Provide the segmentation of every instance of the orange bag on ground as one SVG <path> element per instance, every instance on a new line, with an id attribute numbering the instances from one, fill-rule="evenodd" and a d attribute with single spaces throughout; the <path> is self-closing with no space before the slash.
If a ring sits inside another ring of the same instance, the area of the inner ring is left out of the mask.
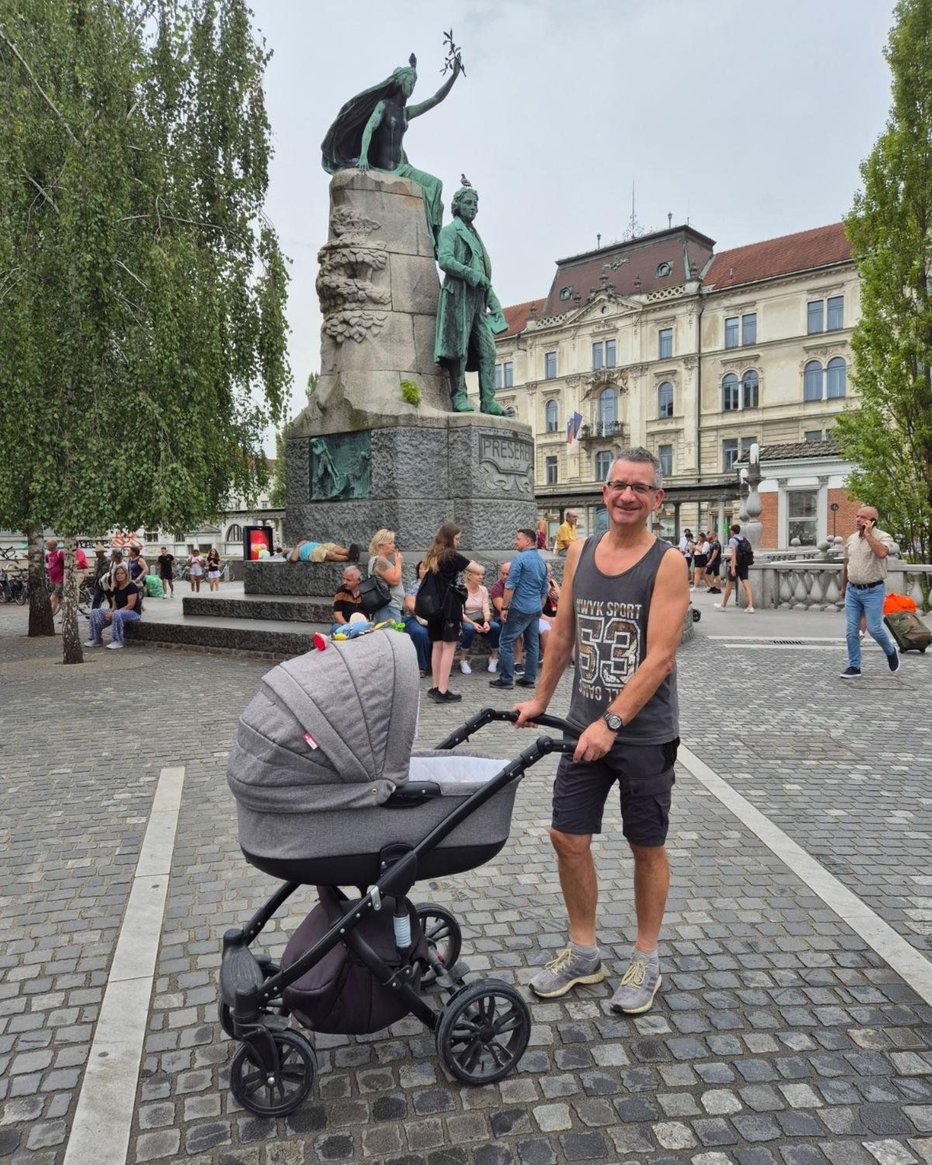
<path id="1" fill-rule="evenodd" d="M 886 595 L 883 606 L 883 614 L 885 615 L 901 611 L 909 611 L 913 612 L 917 611 L 917 604 L 911 597 L 892 592 Z"/>

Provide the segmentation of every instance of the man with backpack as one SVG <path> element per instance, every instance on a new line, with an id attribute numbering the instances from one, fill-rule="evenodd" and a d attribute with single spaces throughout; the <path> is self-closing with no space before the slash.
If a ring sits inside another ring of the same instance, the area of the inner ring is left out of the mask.
<path id="1" fill-rule="evenodd" d="M 740 582 L 747 601 L 746 612 L 754 613 L 753 596 L 749 581 L 749 568 L 754 562 L 753 550 L 748 539 L 741 534 L 741 526 L 736 522 L 729 527 L 730 536 L 729 540 L 730 556 L 727 569 L 727 580 L 721 603 L 715 603 L 713 607 L 723 610 L 727 609 L 728 601 L 737 582 Z M 735 606 L 739 600 L 736 594 Z"/>

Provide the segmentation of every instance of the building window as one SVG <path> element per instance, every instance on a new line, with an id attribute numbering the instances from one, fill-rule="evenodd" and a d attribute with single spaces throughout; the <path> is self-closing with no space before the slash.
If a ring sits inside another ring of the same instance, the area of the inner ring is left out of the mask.
<path id="1" fill-rule="evenodd" d="M 598 405 L 599 417 L 599 435 L 607 436 L 614 432 L 617 419 L 617 395 L 615 389 L 610 387 L 605 389 L 600 393 Z"/>
<path id="2" fill-rule="evenodd" d="M 607 479 L 613 463 L 613 455 L 611 451 L 601 451 L 596 454 L 595 461 L 595 476 L 597 481 L 604 483 Z"/>
<path id="3" fill-rule="evenodd" d="M 605 368 L 616 368 L 616 339 L 605 340 Z"/>
<path id="4" fill-rule="evenodd" d="M 826 370 L 827 390 L 827 399 L 840 399 L 846 397 L 846 362 L 840 357 L 836 357 L 829 360 Z"/>
<path id="5" fill-rule="evenodd" d="M 792 545 L 798 541 L 798 545 L 809 546 L 817 545 L 818 490 L 792 490 L 787 492 L 788 541 Z"/>
<path id="6" fill-rule="evenodd" d="M 722 441 L 723 469 L 726 473 L 732 470 L 738 455 L 738 440 L 729 438 Z"/>
<path id="7" fill-rule="evenodd" d="M 725 318 L 725 348 L 735 348 L 739 346 L 739 316 Z"/>
<path id="8" fill-rule="evenodd" d="M 740 443 L 740 450 L 741 460 L 746 460 L 749 456 L 751 447 L 757 440 L 757 436 L 751 436 L 747 437 L 742 437 Z"/>
<path id="9" fill-rule="evenodd" d="M 813 402 L 825 399 L 843 399 L 846 395 L 846 361 L 840 357 L 833 357 L 828 363 L 824 372 L 819 361 L 811 361 L 806 364 L 804 370 L 803 395 L 804 402 Z"/>
<path id="10" fill-rule="evenodd" d="M 603 367 L 604 351 L 602 342 L 597 342 L 592 344 L 592 370 L 598 370 Z"/>
<path id="11" fill-rule="evenodd" d="M 658 446 L 658 459 L 660 463 L 660 472 L 665 477 L 672 475 L 672 461 L 673 447 L 671 443 Z"/>
<path id="12" fill-rule="evenodd" d="M 565 286 L 559 290 L 559 298 L 563 301 L 567 301 L 572 298 L 573 290 L 571 286 Z"/>
<path id="13" fill-rule="evenodd" d="M 513 363 L 509 361 L 501 364 L 495 364 L 495 389 L 509 388 L 513 387 Z"/>
<path id="14" fill-rule="evenodd" d="M 658 359 L 668 359 L 672 357 L 673 353 L 673 328 L 664 328 L 659 330 L 658 335 Z"/>
<path id="15" fill-rule="evenodd" d="M 146 543 L 153 544 L 159 542 L 159 538 L 158 531 L 149 530 L 144 532 L 144 542 Z"/>
<path id="16" fill-rule="evenodd" d="M 557 377 L 557 353 L 555 351 L 545 353 L 545 379 L 552 379 Z"/>
<path id="17" fill-rule="evenodd" d="M 807 305 L 807 333 L 812 334 L 821 333 L 823 330 L 824 307 L 822 299 L 815 301 L 809 301 Z"/>
<path id="18" fill-rule="evenodd" d="M 612 339 L 601 342 L 592 343 L 592 370 L 598 370 L 603 368 L 614 368 L 616 364 L 616 340 Z"/>
<path id="19" fill-rule="evenodd" d="M 663 278 L 667 277 L 672 273 L 673 267 L 671 263 L 666 261 L 660 263 L 656 269 L 656 273 L 658 277 Z"/>
<path id="20" fill-rule="evenodd" d="M 742 407 L 746 409 L 751 408 L 757 408 L 759 405 L 759 378 L 758 373 L 752 369 L 746 371 L 742 378 Z"/>
<path id="21" fill-rule="evenodd" d="M 238 524 L 234 524 L 228 529 L 225 541 L 229 542 L 242 541 L 243 537 L 242 527 Z"/>
<path id="22" fill-rule="evenodd" d="M 809 430 L 804 432 L 804 441 L 807 443 L 814 443 L 822 441 L 822 429 L 818 430 Z"/>
<path id="23" fill-rule="evenodd" d="M 729 411 L 736 410 L 740 407 L 739 384 L 737 376 L 733 373 L 727 373 L 722 380 L 722 407 L 723 411 Z"/>
<path id="24" fill-rule="evenodd" d="M 822 388 L 823 370 L 821 364 L 817 361 L 810 361 L 804 366 L 803 391 L 804 402 L 821 401 L 822 397 Z"/>
<path id="25" fill-rule="evenodd" d="M 545 407 L 546 433 L 552 433 L 558 431 L 559 424 L 558 417 L 558 406 L 557 402 L 553 400 L 548 400 Z"/>
<path id="26" fill-rule="evenodd" d="M 556 456 L 548 456 L 545 460 L 545 482 L 548 486 L 557 484 L 558 476 L 558 460 Z"/>
<path id="27" fill-rule="evenodd" d="M 756 313 L 749 313 L 741 316 L 742 345 L 752 345 L 756 343 L 757 335 L 757 320 Z"/>
<path id="28" fill-rule="evenodd" d="M 808 301 L 807 306 L 807 334 L 816 334 L 825 331 L 841 330 L 844 326 L 844 296 L 835 296 L 822 300 Z"/>
<path id="29" fill-rule="evenodd" d="M 669 418 L 673 416 L 674 394 L 673 386 L 671 382 L 666 381 L 660 384 L 658 391 L 658 418 Z"/>

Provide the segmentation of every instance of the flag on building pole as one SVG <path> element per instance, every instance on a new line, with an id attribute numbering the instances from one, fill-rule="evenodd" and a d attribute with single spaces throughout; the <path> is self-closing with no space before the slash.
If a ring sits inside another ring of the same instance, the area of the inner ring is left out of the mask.
<path id="1" fill-rule="evenodd" d="M 574 412 L 571 419 L 573 428 L 573 439 L 577 438 L 583 419 L 582 415 L 577 412 Z"/>
<path id="2" fill-rule="evenodd" d="M 571 444 L 574 438 L 573 425 L 573 419 L 571 416 L 567 421 L 566 440 L 567 444 Z"/>

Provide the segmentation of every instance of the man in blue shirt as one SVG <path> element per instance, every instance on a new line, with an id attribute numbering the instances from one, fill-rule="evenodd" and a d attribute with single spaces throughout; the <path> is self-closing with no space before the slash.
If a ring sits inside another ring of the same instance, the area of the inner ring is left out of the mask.
<path id="1" fill-rule="evenodd" d="M 520 687 L 535 687 L 539 656 L 539 624 L 542 608 L 548 589 L 546 566 L 536 547 L 536 532 L 529 528 L 518 529 L 514 544 L 518 553 L 512 560 L 503 597 L 502 612 L 503 626 L 499 646 L 500 676 L 489 683 L 492 688 L 512 689 L 514 685 L 514 649 L 516 641 L 523 635 L 525 651 L 524 677 L 516 681 Z"/>

